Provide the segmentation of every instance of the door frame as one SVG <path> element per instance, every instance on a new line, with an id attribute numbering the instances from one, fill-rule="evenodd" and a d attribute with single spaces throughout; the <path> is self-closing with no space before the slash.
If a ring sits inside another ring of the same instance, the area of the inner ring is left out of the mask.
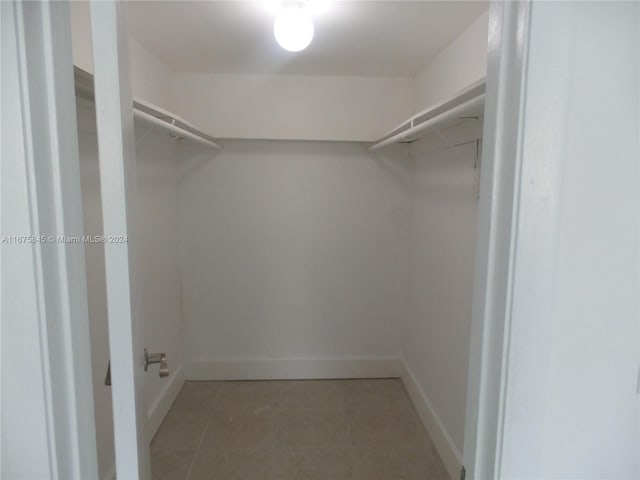
<path id="1" fill-rule="evenodd" d="M 522 1 L 508 2 L 491 2 L 489 17 L 487 79 L 483 133 L 483 151 L 476 246 L 476 260 L 472 309 L 463 463 L 467 478 L 498 478 L 501 449 L 501 434 L 504 421 L 504 393 L 508 363 L 511 294 L 514 282 L 515 252 L 517 236 L 516 231 L 519 213 L 520 172 L 523 158 L 521 151 L 530 16 L 531 3 Z"/>
<path id="2" fill-rule="evenodd" d="M 640 15 L 636 4 L 606 4 L 625 17 L 625 24 L 616 25 L 592 3 L 492 2 L 489 20 L 488 75 L 485 113 L 483 173 L 480 199 L 464 454 L 467 478 L 540 478 L 546 476 L 575 476 L 620 475 L 624 470 L 603 468 L 602 455 L 591 455 L 599 446 L 573 440 L 580 436 L 580 420 L 592 414 L 580 409 L 582 417 L 565 415 L 574 405 L 579 410 L 592 389 L 614 388 L 617 400 L 625 396 L 624 412 L 637 415 L 637 353 L 611 343 L 598 352 L 600 336 L 605 340 L 609 332 L 629 332 L 607 318 L 589 296 L 608 298 L 607 313 L 631 326 L 637 321 L 637 297 L 621 311 L 609 308 L 617 299 L 608 288 L 612 272 L 629 289 L 637 286 L 637 270 L 634 281 L 621 265 L 633 258 L 633 248 L 608 236 L 607 227 L 631 224 L 628 217 L 617 217 L 618 223 L 592 223 L 605 217 L 589 200 L 595 198 L 610 217 L 628 214 L 626 199 L 613 196 L 617 204 L 600 200 L 594 192 L 607 199 L 624 171 L 629 179 L 637 175 L 637 136 L 633 133 L 638 124 L 637 91 L 630 68 L 637 67 L 637 43 Z M 607 428 L 612 450 L 626 453 L 627 438 L 638 435 L 637 425 L 621 434 L 620 425 L 632 422 L 618 419 L 618 430 Z M 608 249 L 626 248 L 627 259 L 620 256 L 605 269 L 592 259 Z M 600 360 L 617 348 L 626 354 L 609 367 Z M 617 162 L 605 162 L 601 151 L 611 145 L 621 146 L 614 155 Z M 630 458 L 623 475 L 638 475 L 638 458 Z M 563 440 L 567 450 L 553 451 L 556 437 Z M 594 426 L 603 432 L 603 416 L 594 415 Z M 615 386 L 598 381 L 605 376 L 617 378 Z M 577 168 L 584 169 L 584 178 L 576 182 Z M 637 189 L 627 205 L 637 205 Z M 553 421 L 566 416 L 570 421 L 556 425 Z M 604 410 L 615 411 L 614 405 L 599 404 Z M 611 230 L 619 235 L 629 235 L 629 230 Z M 568 266 L 581 264 L 572 275 Z M 582 283 L 580 276 L 597 280 Z M 627 82 L 617 83 L 613 74 Z M 595 305 L 592 315 L 584 312 Z M 576 283 L 573 291 L 566 285 Z"/>
<path id="3" fill-rule="evenodd" d="M 1 2 L 2 42 L 2 260 L 2 464 L 0 476 L 10 478 L 98 478 L 84 247 L 82 241 L 83 227 L 70 20 L 68 4 L 64 2 L 12 2 Z M 38 449 L 39 442 L 47 442 L 43 449 Z"/>

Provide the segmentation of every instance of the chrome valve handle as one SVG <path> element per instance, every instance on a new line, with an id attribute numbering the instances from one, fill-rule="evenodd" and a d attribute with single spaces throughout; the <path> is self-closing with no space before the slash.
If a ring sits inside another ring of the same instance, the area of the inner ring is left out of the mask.
<path id="1" fill-rule="evenodd" d="M 148 369 L 149 365 L 156 363 L 160 363 L 159 377 L 169 377 L 169 370 L 168 366 L 167 357 L 165 353 L 157 353 L 149 354 L 145 348 L 144 352 L 145 356 L 145 371 L 149 370 Z"/>

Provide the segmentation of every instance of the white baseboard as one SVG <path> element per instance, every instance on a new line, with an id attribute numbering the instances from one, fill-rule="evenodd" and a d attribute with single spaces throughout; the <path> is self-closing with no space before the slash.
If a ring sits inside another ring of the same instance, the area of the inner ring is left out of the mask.
<path id="1" fill-rule="evenodd" d="M 198 360 L 188 362 L 186 378 L 190 380 L 251 380 L 284 379 L 317 379 L 352 378 L 383 378 L 400 377 L 402 370 L 401 361 L 397 358 L 321 358 L 317 359 L 276 359 L 234 360 Z"/>
<path id="2" fill-rule="evenodd" d="M 447 470 L 451 478 L 455 479 L 459 478 L 462 465 L 462 457 L 461 453 L 454 444 L 445 427 L 433 408 L 426 394 L 419 385 L 413 373 L 408 366 L 406 362 L 402 361 L 402 373 L 401 377 L 412 401 L 435 446 L 438 451 Z"/>
<path id="3" fill-rule="evenodd" d="M 184 364 L 182 364 L 170 374 L 169 379 L 153 404 L 148 410 L 148 421 L 147 432 L 149 441 L 152 439 L 169 410 L 171 406 L 181 389 L 185 381 L 185 371 Z"/>

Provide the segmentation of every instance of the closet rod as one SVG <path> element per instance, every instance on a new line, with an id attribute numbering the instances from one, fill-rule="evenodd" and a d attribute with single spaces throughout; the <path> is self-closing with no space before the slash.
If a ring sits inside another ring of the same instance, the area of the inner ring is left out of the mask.
<path id="1" fill-rule="evenodd" d="M 414 140 L 418 138 L 411 138 L 417 134 L 421 133 L 435 125 L 456 119 L 458 115 L 463 114 L 482 105 L 484 101 L 484 93 L 483 93 L 471 99 L 419 124 L 413 125 L 409 128 L 369 147 L 367 152 L 372 152 L 391 144 L 409 140 Z"/>
<path id="2" fill-rule="evenodd" d="M 137 117 L 175 133 L 178 138 L 182 137 L 186 137 L 201 144 L 211 147 L 218 151 L 222 151 L 223 150 L 222 146 L 214 142 L 201 137 L 184 129 L 158 118 L 153 115 L 134 108 L 134 117 Z"/>

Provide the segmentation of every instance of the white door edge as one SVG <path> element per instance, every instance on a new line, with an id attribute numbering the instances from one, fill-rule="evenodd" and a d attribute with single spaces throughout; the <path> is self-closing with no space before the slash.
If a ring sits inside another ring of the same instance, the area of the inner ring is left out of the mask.
<path id="1" fill-rule="evenodd" d="M 150 474 L 149 451 L 146 432 L 147 412 L 144 391 L 144 362 L 142 325 L 136 313 L 135 230 L 135 200 L 136 194 L 135 144 L 126 16 L 126 2 L 91 1 L 91 17 L 94 63 L 94 79 L 98 146 L 104 234 L 106 239 L 104 247 L 110 349 L 116 471 L 118 479 L 148 478 Z"/>

